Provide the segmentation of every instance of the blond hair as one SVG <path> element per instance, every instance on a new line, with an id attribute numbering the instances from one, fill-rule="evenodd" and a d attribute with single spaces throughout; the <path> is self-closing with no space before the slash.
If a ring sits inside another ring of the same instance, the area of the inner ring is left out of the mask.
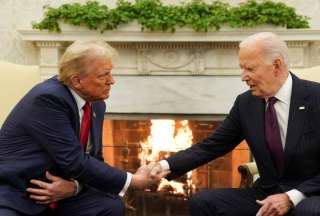
<path id="1" fill-rule="evenodd" d="M 76 75 L 85 74 L 92 59 L 100 58 L 110 60 L 117 55 L 117 51 L 115 49 L 105 42 L 100 40 L 96 41 L 84 41 L 78 40 L 71 44 L 66 50 L 62 56 L 59 62 L 59 72 L 58 79 L 64 83 L 64 84 L 68 85 L 72 76 Z"/>

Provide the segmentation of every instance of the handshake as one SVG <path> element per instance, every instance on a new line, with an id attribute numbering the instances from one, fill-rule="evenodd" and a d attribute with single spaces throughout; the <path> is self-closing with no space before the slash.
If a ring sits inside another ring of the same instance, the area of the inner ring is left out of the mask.
<path id="1" fill-rule="evenodd" d="M 144 165 L 139 168 L 132 176 L 130 187 L 137 189 L 145 189 L 151 187 L 151 186 L 159 183 L 159 182 L 162 178 L 167 176 L 170 172 L 169 170 L 163 170 L 159 162 L 152 162 L 147 165 Z"/>

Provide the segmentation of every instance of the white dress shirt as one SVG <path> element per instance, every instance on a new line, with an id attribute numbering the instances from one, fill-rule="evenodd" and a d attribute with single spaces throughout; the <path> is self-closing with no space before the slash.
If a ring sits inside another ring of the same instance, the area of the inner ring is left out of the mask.
<path id="1" fill-rule="evenodd" d="M 275 96 L 278 100 L 274 105 L 277 117 L 280 133 L 283 149 L 285 148 L 286 139 L 288 123 L 290 105 L 292 89 L 292 77 L 289 72 L 289 75 L 287 79 L 283 85 L 276 94 Z M 299 191 L 295 189 L 286 192 L 292 202 L 293 202 L 294 206 L 295 206 L 301 201 L 306 198 L 304 194 Z M 165 160 L 161 160 L 160 164 L 163 170 L 170 170 L 170 168 L 169 163 Z"/>

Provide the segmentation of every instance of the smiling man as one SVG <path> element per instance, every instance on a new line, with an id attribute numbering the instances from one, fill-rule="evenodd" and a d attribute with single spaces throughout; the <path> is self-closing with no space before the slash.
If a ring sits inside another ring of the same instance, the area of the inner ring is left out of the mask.
<path id="1" fill-rule="evenodd" d="M 55 208 L 55 215 L 81 216 L 82 215 L 121 216 L 125 214 L 124 206 L 119 196 L 125 193 L 128 187 L 137 188 L 144 188 L 152 182 L 149 178 L 149 167 L 141 167 L 134 175 L 112 167 L 104 163 L 102 155 L 102 129 L 106 105 L 103 101 L 109 97 L 111 87 L 115 82 L 112 75 L 112 59 L 116 52 L 112 47 L 102 41 L 77 41 L 67 48 L 61 59 L 59 67 L 59 75 L 40 83 L 27 93 L 15 107 L 7 118 L 0 131 L 0 216 L 48 215 L 50 211 L 48 204 L 60 200 Z"/>
<path id="2" fill-rule="evenodd" d="M 247 189 L 214 189 L 201 192 L 193 196 L 189 201 L 189 211 L 192 216 L 216 216 L 220 215 L 229 216 L 278 216 L 282 215 L 309 216 L 320 215 L 320 137 L 319 133 L 320 125 L 320 84 L 300 79 L 288 71 L 288 49 L 286 43 L 273 33 L 265 32 L 249 36 L 240 43 L 239 62 L 242 71 L 241 80 L 247 83 L 249 90 L 238 96 L 229 114 L 217 129 L 206 139 L 154 166 L 151 174 L 152 178 L 159 178 L 158 174 L 170 170 L 171 174 L 166 177 L 172 179 L 227 153 L 236 147 L 242 140 L 246 140 L 255 159 L 261 176 L 255 183 L 253 188 Z"/>

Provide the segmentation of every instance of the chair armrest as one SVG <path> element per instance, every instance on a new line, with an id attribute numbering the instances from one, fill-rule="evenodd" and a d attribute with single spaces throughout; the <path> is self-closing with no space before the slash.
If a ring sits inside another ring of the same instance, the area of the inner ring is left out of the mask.
<path id="1" fill-rule="evenodd" d="M 241 164 L 238 168 L 238 172 L 240 173 L 241 177 L 240 184 L 240 188 L 247 188 L 252 186 L 255 179 L 255 175 L 259 175 L 258 170 L 255 162 L 248 162 L 250 163 Z"/>

